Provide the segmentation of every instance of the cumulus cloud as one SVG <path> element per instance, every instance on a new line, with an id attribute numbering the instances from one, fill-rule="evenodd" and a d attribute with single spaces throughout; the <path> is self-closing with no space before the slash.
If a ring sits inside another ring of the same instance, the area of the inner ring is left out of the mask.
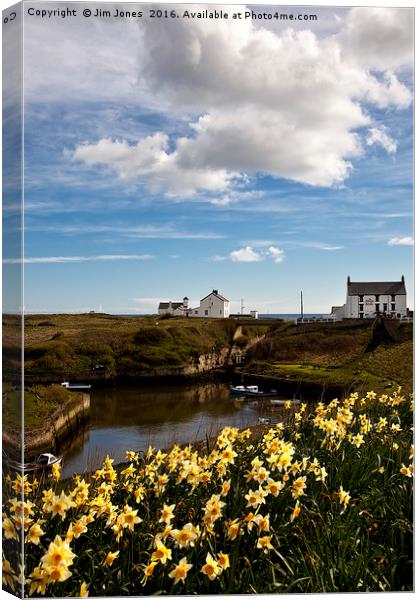
<path id="1" fill-rule="evenodd" d="M 338 33 L 319 38 L 313 31 L 290 29 L 274 31 L 258 27 L 250 20 L 218 22 L 204 19 L 157 20 L 151 27 L 149 22 L 139 21 L 142 60 L 137 75 L 143 89 L 147 89 L 164 110 L 190 119 L 189 132 L 173 139 L 162 130 L 132 143 L 122 140 L 103 139 L 76 147 L 72 158 L 90 166 L 101 165 L 116 173 L 122 180 L 142 182 L 152 192 L 160 192 L 172 196 L 191 196 L 200 191 L 220 193 L 221 198 L 213 203 L 228 204 L 230 193 L 241 176 L 262 173 L 311 185 L 329 187 L 339 185 L 352 173 L 352 160 L 364 152 L 362 130 L 373 124 L 369 113 L 370 107 L 403 109 L 411 104 L 411 91 L 399 77 L 399 70 L 411 65 L 413 48 L 412 31 L 413 12 L 409 9 L 359 8 L 348 11 Z M 367 145 L 378 143 L 392 153 L 395 144 L 381 125 L 370 129 Z M 190 10 L 203 10 L 206 6 L 201 5 Z"/>
<path id="2" fill-rule="evenodd" d="M 399 246 L 397 245 L 406 246 L 413 246 L 414 244 L 414 240 L 411 236 L 407 236 L 405 237 L 396 237 L 392 238 L 388 241 L 388 245 L 393 246 Z"/>
<path id="3" fill-rule="evenodd" d="M 229 256 L 233 262 L 259 262 L 264 260 L 264 256 L 256 251 L 250 246 L 245 247 L 231 252 Z"/>
<path id="4" fill-rule="evenodd" d="M 276 263 L 281 263 L 284 259 L 285 255 L 284 250 L 274 246 L 270 246 L 267 250 L 257 251 L 252 246 L 248 245 L 238 250 L 232 251 L 229 255 L 230 260 L 234 262 L 259 262 L 263 261 L 267 258 L 271 258 Z M 223 257 L 213 257 L 218 260 L 223 259 Z"/>
<path id="5" fill-rule="evenodd" d="M 390 137 L 387 132 L 387 128 L 382 125 L 374 128 L 368 128 L 368 135 L 366 141 L 367 145 L 370 146 L 377 144 L 381 146 L 389 153 L 395 153 L 397 149 L 397 142 Z"/>

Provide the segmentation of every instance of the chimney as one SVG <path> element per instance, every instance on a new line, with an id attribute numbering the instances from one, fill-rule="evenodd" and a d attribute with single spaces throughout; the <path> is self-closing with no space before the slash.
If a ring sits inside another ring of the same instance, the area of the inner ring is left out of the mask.
<path id="1" fill-rule="evenodd" d="M 402 283 L 405 283 L 405 280 L 404 275 L 402 275 L 401 280 Z"/>
<path id="2" fill-rule="evenodd" d="M 217 289 L 213 289 L 212 293 L 218 295 L 218 290 Z"/>
<path id="3" fill-rule="evenodd" d="M 348 276 L 347 279 L 347 285 L 351 284 L 350 283 L 350 276 Z"/>
<path id="4" fill-rule="evenodd" d="M 188 308 L 189 300 L 189 298 L 188 297 L 184 297 L 183 300 L 183 304 L 184 308 Z"/>

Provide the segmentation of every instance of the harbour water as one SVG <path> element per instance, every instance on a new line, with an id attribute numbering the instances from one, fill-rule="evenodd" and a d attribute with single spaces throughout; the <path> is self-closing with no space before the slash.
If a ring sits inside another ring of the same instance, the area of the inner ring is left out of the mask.
<path id="1" fill-rule="evenodd" d="M 124 387 L 93 389 L 91 393 L 90 418 L 81 434 L 64 449 L 63 477 L 68 477 L 74 474 L 92 470 L 100 466 L 107 454 L 114 458 L 116 463 L 125 459 L 126 450 L 145 451 L 150 445 L 157 448 L 167 448 L 176 443 L 183 444 L 198 441 L 214 435 L 226 425 L 242 428 L 259 423 L 259 418 L 268 418 L 275 422 L 281 418 L 282 406 L 272 405 L 269 399 L 248 402 L 241 402 L 231 397 L 229 385 L 222 383 L 193 384 L 191 385 L 143 385 L 139 387 Z"/>

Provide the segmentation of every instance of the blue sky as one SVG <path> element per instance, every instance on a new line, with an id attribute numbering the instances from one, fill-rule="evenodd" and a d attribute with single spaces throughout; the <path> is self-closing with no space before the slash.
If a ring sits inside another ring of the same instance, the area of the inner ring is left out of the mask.
<path id="1" fill-rule="evenodd" d="M 306 312 L 326 312 L 345 301 L 346 275 L 355 280 L 398 280 L 404 273 L 412 305 L 412 193 L 412 75 L 410 31 L 411 11 L 390 15 L 383 8 L 374 14 L 327 8 L 322 24 L 287 30 L 283 24 L 270 26 L 202 23 L 101 23 L 79 19 L 70 23 L 26 21 L 25 172 L 25 307 L 29 312 L 76 312 L 94 309 L 118 313 L 154 313 L 160 300 L 177 300 L 187 295 L 193 304 L 215 287 L 232 301 L 232 310 L 237 310 L 243 297 L 245 308 L 269 312 L 298 312 L 300 289 L 304 292 Z M 224 72 L 224 62 L 232 61 L 232 70 Z"/>

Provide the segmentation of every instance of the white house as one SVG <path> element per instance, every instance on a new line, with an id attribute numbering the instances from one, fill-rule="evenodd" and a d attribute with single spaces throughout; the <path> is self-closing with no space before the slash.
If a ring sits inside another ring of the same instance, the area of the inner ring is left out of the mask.
<path id="1" fill-rule="evenodd" d="M 176 316 L 187 316 L 189 310 L 188 305 L 189 301 L 188 297 L 184 297 L 182 302 L 171 302 L 173 301 L 165 302 L 160 302 L 158 309 L 158 314 L 161 316 L 167 315 Z"/>
<path id="2" fill-rule="evenodd" d="M 189 311 L 189 317 L 195 317 L 224 318 L 228 318 L 230 311 L 230 301 L 221 295 L 218 290 L 214 290 L 200 301 L 200 306 Z"/>
<path id="3" fill-rule="evenodd" d="M 377 314 L 381 314 L 398 318 L 405 317 L 407 313 L 406 290 L 404 276 L 402 276 L 401 281 L 393 282 L 352 282 L 349 276 L 347 280 L 347 293 L 346 302 L 343 306 L 337 307 L 332 307 L 332 314 L 339 320 L 350 318 L 374 318 Z"/>

